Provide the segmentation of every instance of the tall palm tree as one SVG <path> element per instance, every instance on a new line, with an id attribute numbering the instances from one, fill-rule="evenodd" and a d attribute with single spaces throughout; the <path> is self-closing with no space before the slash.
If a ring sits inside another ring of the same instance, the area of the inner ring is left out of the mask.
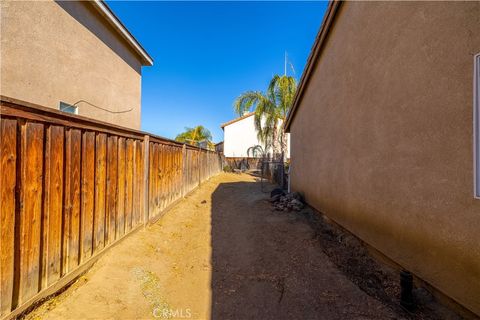
<path id="1" fill-rule="evenodd" d="M 200 142 L 206 141 L 207 147 L 212 145 L 211 139 L 212 141 L 212 136 L 209 130 L 202 126 L 203 125 L 199 125 L 193 128 L 185 127 L 185 131 L 177 135 L 175 139 L 177 142 L 187 143 L 198 146 Z"/>
<path id="2" fill-rule="evenodd" d="M 280 124 L 285 123 L 287 115 L 292 106 L 294 97 L 297 87 L 297 83 L 294 77 L 283 75 L 275 75 L 270 82 L 266 92 L 256 91 L 248 91 L 239 96 L 234 103 L 234 111 L 240 115 L 251 110 L 255 111 L 254 122 L 259 141 L 264 144 L 266 150 L 272 149 L 274 154 L 280 153 L 285 154 L 287 143 L 285 134 Z"/>

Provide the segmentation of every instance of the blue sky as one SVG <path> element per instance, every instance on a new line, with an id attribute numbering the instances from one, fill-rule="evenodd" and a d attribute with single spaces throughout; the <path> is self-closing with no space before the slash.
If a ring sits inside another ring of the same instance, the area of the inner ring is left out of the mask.
<path id="1" fill-rule="evenodd" d="M 173 138 L 187 126 L 204 125 L 211 131 L 215 142 L 223 140 L 223 133 L 219 125 L 236 117 L 232 105 L 236 97 L 246 90 L 264 90 L 273 74 L 282 74 L 284 69 L 284 52 L 288 51 L 288 56 L 295 69 L 295 76 L 299 80 L 328 2 L 127 2 L 107 1 L 110 7 L 154 59 L 153 67 L 144 67 L 142 73 L 142 130 L 166 137 Z"/>

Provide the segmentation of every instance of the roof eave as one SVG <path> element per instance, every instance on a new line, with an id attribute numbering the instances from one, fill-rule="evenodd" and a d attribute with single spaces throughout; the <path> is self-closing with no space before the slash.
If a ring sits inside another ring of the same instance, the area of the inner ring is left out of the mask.
<path id="1" fill-rule="evenodd" d="M 313 46 L 309 55 L 306 66 L 302 74 L 300 82 L 293 101 L 292 107 L 285 122 L 284 127 L 285 132 L 290 132 L 290 127 L 307 84 L 309 80 L 315 65 L 321 52 L 326 39 L 330 30 L 336 14 L 343 1 L 333 0 L 329 4 Z"/>
<path id="2" fill-rule="evenodd" d="M 251 112 L 247 114 L 222 124 L 221 125 L 220 127 L 223 129 L 227 126 L 242 120 L 254 115 L 255 113 L 256 112 Z"/>
<path id="3" fill-rule="evenodd" d="M 143 66 L 153 66 L 153 60 L 152 58 L 135 38 L 128 30 L 123 24 L 120 20 L 113 12 L 104 1 L 99 0 L 95 0 L 91 2 L 96 10 L 103 16 L 106 18 L 106 19 L 120 34 L 140 56 Z"/>

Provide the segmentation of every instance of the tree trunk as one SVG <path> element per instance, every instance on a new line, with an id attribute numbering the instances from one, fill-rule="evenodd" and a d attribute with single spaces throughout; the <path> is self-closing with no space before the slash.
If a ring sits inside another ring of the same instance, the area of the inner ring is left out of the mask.
<path id="1" fill-rule="evenodd" d="M 286 153 L 287 149 L 287 139 L 286 135 L 282 130 L 280 133 L 280 148 L 282 156 L 282 161 L 285 162 L 287 157 Z"/>
<path id="2" fill-rule="evenodd" d="M 279 140 L 279 131 L 277 125 L 275 124 L 273 131 L 273 132 L 272 151 L 274 160 L 275 159 L 278 159 L 281 151 L 281 143 Z"/>

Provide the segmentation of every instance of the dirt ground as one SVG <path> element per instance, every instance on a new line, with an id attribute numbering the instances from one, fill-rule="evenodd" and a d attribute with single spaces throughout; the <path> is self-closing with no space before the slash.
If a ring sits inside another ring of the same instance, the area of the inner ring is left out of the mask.
<path id="1" fill-rule="evenodd" d="M 333 252 L 320 244 L 330 239 L 319 235 L 309 214 L 272 211 L 268 198 L 269 194 L 261 192 L 260 185 L 252 176 L 244 174 L 222 174 L 212 178 L 172 208 L 156 223 L 130 236 L 103 256 L 93 268 L 62 294 L 48 301 L 26 316 L 27 319 L 158 319 L 166 318 L 187 319 L 396 319 L 405 317 L 381 297 L 370 293 L 352 278 L 345 275 L 346 270 L 336 267 L 340 260 L 328 258 Z"/>

